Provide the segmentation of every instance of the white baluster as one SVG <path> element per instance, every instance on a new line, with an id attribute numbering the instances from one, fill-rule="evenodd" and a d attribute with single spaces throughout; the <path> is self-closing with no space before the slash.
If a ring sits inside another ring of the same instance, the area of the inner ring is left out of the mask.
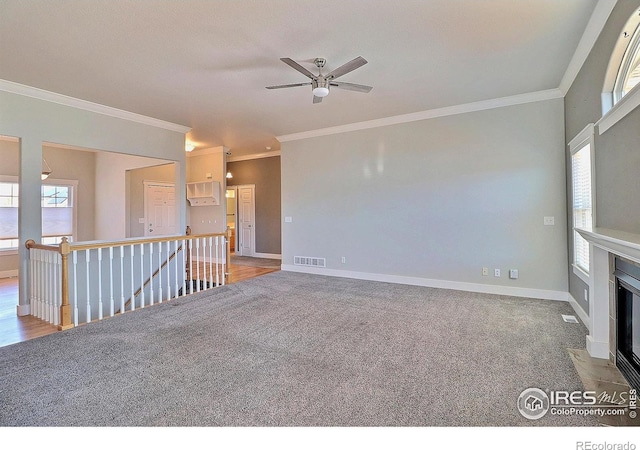
<path id="1" fill-rule="evenodd" d="M 171 300 L 171 284 L 170 280 L 171 276 L 170 271 L 170 241 L 168 241 L 166 247 L 166 256 L 167 266 L 166 264 L 167 270 L 166 272 L 167 276 L 167 297 L 166 295 L 167 300 Z"/>
<path id="2" fill-rule="evenodd" d="M 131 285 L 130 284 L 131 291 L 131 295 L 130 299 L 131 305 L 130 309 L 131 311 L 135 310 L 135 300 L 134 267 L 134 259 L 135 247 L 133 244 L 129 246 L 130 248 L 130 277 Z"/>
<path id="3" fill-rule="evenodd" d="M 31 277 L 31 289 L 30 294 L 31 298 L 30 302 L 32 310 L 31 314 L 38 318 L 38 286 L 40 282 L 39 277 L 37 266 L 37 249 L 30 249 L 30 255 Z"/>
<path id="4" fill-rule="evenodd" d="M 153 259 L 154 247 L 153 243 L 149 243 L 149 276 L 150 296 L 150 300 L 149 304 L 152 305 L 154 304 L 154 299 L 153 278 L 153 274 L 154 270 Z"/>
<path id="5" fill-rule="evenodd" d="M 220 250 L 221 258 L 221 285 L 225 285 L 226 281 L 226 277 L 225 274 L 227 269 L 226 268 L 226 250 L 227 252 L 226 238 L 219 238 L 221 242 L 221 252 Z"/>
<path id="6" fill-rule="evenodd" d="M 163 296 L 162 273 L 162 241 L 158 242 L 158 276 L 158 302 L 162 304 Z"/>
<path id="7" fill-rule="evenodd" d="M 53 294 L 53 312 L 52 323 L 57 326 L 59 323 L 60 301 L 60 284 L 61 286 L 60 279 L 61 274 L 59 270 L 60 264 L 60 254 L 57 252 L 50 252 L 54 261 L 53 266 L 53 286 L 54 288 L 52 292 Z"/>
<path id="8" fill-rule="evenodd" d="M 140 282 L 141 308 L 145 307 L 144 281 L 144 244 L 140 243 Z"/>
<path id="9" fill-rule="evenodd" d="M 186 253 L 187 249 L 186 244 L 186 240 L 182 239 L 182 254 L 181 269 L 180 269 L 182 273 L 182 296 L 186 295 Z"/>
<path id="10" fill-rule="evenodd" d="M 89 323 L 91 322 L 91 316 L 90 293 L 90 268 L 89 270 L 90 262 L 90 250 L 86 248 L 85 252 L 86 262 L 85 260 L 86 272 L 86 307 L 87 311 L 86 322 Z"/>
<path id="11" fill-rule="evenodd" d="M 97 248 L 98 259 L 98 299 L 98 320 L 103 320 L 103 311 L 102 288 L 102 248 Z"/>
<path id="12" fill-rule="evenodd" d="M 110 303 L 109 307 L 110 317 L 113 317 L 115 313 L 114 308 L 114 290 L 113 267 L 113 247 L 109 247 L 109 266 L 110 284 L 109 282 L 110 288 Z"/>
<path id="13" fill-rule="evenodd" d="M 120 297 L 120 312 L 122 315 L 125 311 L 125 307 L 124 286 L 124 246 L 121 245 L 120 248 L 120 291 L 121 296 Z"/>
<path id="14" fill-rule="evenodd" d="M 33 255 L 33 249 L 28 249 L 29 259 L 29 271 L 30 275 L 29 280 L 29 302 L 31 310 L 31 315 L 35 315 L 35 275 Z"/>
<path id="15" fill-rule="evenodd" d="M 47 308 L 46 313 L 46 321 L 52 324 L 53 316 L 53 295 L 52 297 L 53 289 L 52 259 L 52 253 L 48 251 L 45 251 L 45 267 L 47 279 L 47 288 L 45 291 Z"/>
<path id="16" fill-rule="evenodd" d="M 189 293 L 192 294 L 193 292 L 193 243 L 193 239 L 189 239 L 189 276 L 190 280 L 189 281 Z"/>
<path id="17" fill-rule="evenodd" d="M 73 265 L 74 288 L 73 295 L 73 304 L 74 326 L 78 326 L 78 320 L 79 315 L 78 306 L 78 288 L 77 265 L 77 251 L 72 251 Z"/>
<path id="18" fill-rule="evenodd" d="M 213 287 L 214 283 L 213 272 L 214 268 L 213 253 L 213 240 L 214 238 L 210 236 L 208 239 L 209 255 L 209 283 L 208 288 L 209 288 Z"/>
<path id="19" fill-rule="evenodd" d="M 219 286 L 219 236 L 215 236 L 215 261 L 216 281 L 216 286 Z"/>
<path id="20" fill-rule="evenodd" d="M 179 290 L 179 279 L 178 275 L 179 275 L 178 269 L 179 265 L 179 260 L 180 260 L 178 251 L 179 245 L 179 241 L 177 240 L 175 241 L 174 242 L 174 250 L 175 258 L 174 256 L 175 264 L 174 268 L 175 282 L 175 291 L 174 298 L 178 298 Z M 184 264 L 181 266 L 184 268 Z M 181 253 L 184 255 L 184 252 Z"/>
<path id="21" fill-rule="evenodd" d="M 196 280 L 197 285 L 196 286 L 197 292 L 200 292 L 200 259 L 200 250 L 200 239 L 196 238 L 195 242 L 196 246 L 196 262 L 197 282 Z"/>

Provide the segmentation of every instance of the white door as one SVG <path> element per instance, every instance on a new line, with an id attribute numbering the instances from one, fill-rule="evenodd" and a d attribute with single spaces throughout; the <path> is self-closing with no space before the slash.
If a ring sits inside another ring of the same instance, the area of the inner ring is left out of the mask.
<path id="1" fill-rule="evenodd" d="M 146 220 L 145 229 L 145 236 L 156 236 L 173 235 L 177 233 L 175 198 L 175 188 L 174 184 L 145 182 L 145 216 Z"/>
<path id="2" fill-rule="evenodd" d="M 237 187 L 238 191 L 238 223 L 237 227 L 238 237 L 238 254 L 241 256 L 253 256 L 255 252 L 255 185 L 243 185 Z"/>

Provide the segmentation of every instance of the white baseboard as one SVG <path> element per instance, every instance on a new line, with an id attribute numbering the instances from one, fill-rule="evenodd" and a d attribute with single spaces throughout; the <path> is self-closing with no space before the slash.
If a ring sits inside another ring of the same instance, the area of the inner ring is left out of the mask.
<path id="1" fill-rule="evenodd" d="M 568 293 L 568 300 L 573 309 L 585 325 L 589 331 L 589 334 L 591 331 L 591 321 L 588 315 L 580 305 L 570 293 Z"/>
<path id="2" fill-rule="evenodd" d="M 281 260 L 282 259 L 282 255 L 281 254 L 263 253 L 256 253 L 258 252 L 254 253 L 254 257 L 261 258 L 273 259 L 277 259 Z"/>
<path id="3" fill-rule="evenodd" d="M 0 278 L 6 278 L 17 277 L 18 275 L 18 269 L 13 269 L 15 270 L 0 271 Z"/>
<path id="4" fill-rule="evenodd" d="M 602 342 L 593 340 L 592 336 L 586 336 L 586 348 L 590 356 L 594 358 L 609 359 L 609 342 Z"/>
<path id="5" fill-rule="evenodd" d="M 30 305 L 17 305 L 17 315 L 20 316 L 26 316 L 30 315 Z"/>
<path id="6" fill-rule="evenodd" d="M 499 295 L 562 301 L 568 301 L 567 292 L 562 291 L 504 286 L 431 279 L 414 277 L 339 270 L 308 267 L 286 264 L 281 264 L 281 270 L 286 271 L 305 273 L 373 281 L 447 289 L 484 293 Z"/>

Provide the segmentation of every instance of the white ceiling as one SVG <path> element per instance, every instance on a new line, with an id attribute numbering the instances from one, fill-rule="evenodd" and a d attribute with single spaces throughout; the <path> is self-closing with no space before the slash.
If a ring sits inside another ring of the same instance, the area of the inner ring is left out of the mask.
<path id="1" fill-rule="evenodd" d="M 266 145 L 278 149 L 277 136 L 501 97 L 558 88 L 595 7 L 597 0 L 222 0 L 0 0 L 0 78 L 190 127 L 189 138 L 200 148 L 225 145 L 236 155 L 265 151 Z M 313 104 L 310 86 L 268 91 L 264 86 L 308 81 L 304 76 L 278 60 L 288 56 L 314 71 L 313 58 L 326 57 L 329 71 L 361 54 L 369 63 L 342 77 L 342 81 L 374 86 L 370 94 L 334 89 L 321 104 Z"/>

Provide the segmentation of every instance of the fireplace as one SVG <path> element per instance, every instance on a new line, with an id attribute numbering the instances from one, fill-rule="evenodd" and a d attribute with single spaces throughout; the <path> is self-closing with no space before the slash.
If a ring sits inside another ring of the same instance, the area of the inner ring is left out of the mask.
<path id="1" fill-rule="evenodd" d="M 633 388 L 640 390 L 640 266 L 616 257 L 614 269 L 616 300 L 616 348 L 615 359 L 617 367 Z"/>

